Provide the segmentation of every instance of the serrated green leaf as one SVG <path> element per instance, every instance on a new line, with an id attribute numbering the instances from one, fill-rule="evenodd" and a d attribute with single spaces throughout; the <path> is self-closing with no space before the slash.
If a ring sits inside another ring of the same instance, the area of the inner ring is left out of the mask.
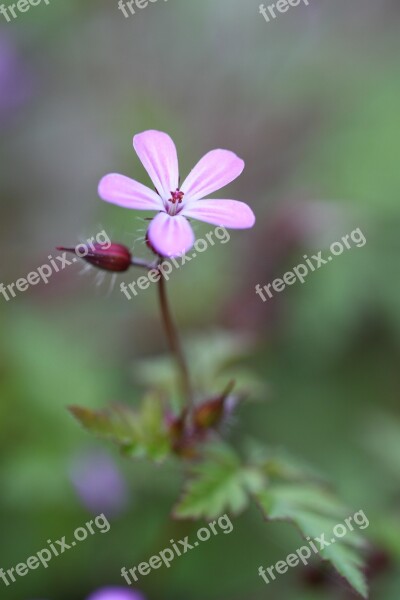
<path id="1" fill-rule="evenodd" d="M 150 394 L 144 398 L 139 418 L 135 420 L 137 435 L 136 443 L 126 450 L 131 456 L 138 457 L 148 457 L 154 460 L 159 460 L 170 454 L 170 440 L 165 425 L 163 407 L 158 395 Z"/>
<path id="2" fill-rule="evenodd" d="M 121 445 L 130 444 L 136 437 L 135 427 L 131 425 L 128 418 L 129 414 L 128 407 L 114 405 L 113 407 L 103 410 L 94 410 L 72 405 L 69 410 L 82 425 L 91 432 L 101 437 L 109 439 Z"/>
<path id="3" fill-rule="evenodd" d="M 75 406 L 70 407 L 70 411 L 85 428 L 96 435 L 114 442 L 123 450 L 124 454 L 137 458 L 149 458 L 155 460 L 160 460 L 168 455 L 170 451 L 170 443 L 164 421 L 163 408 L 159 397 L 155 395 L 147 395 L 138 411 L 123 405 L 114 405 L 107 409 L 96 411 Z"/>
<path id="4" fill-rule="evenodd" d="M 339 503 L 337 499 L 323 488 L 317 485 L 309 484 L 298 484 L 294 485 L 288 484 L 276 484 L 268 491 L 268 495 L 271 506 L 270 512 L 273 512 L 275 518 L 287 518 L 295 511 L 300 509 L 333 517 L 336 517 L 336 522 L 341 519 L 349 515 L 349 510 Z"/>
<path id="5" fill-rule="evenodd" d="M 226 447 L 218 446 L 209 451 L 205 460 L 193 468 L 193 477 L 186 486 L 183 496 L 174 511 L 174 515 L 179 518 L 198 518 L 203 517 L 209 519 L 217 517 L 227 511 L 238 514 L 246 508 L 249 502 L 249 494 L 261 490 L 264 484 L 264 478 L 257 468 L 243 465 L 235 453 Z"/>
<path id="6" fill-rule="evenodd" d="M 334 496 L 319 486 L 312 484 L 275 484 L 256 494 L 256 498 L 267 520 L 288 520 L 297 526 L 304 537 L 316 538 L 324 535 L 330 545 L 320 550 L 319 553 L 324 560 L 328 560 L 339 573 L 362 597 L 367 598 L 367 585 L 362 569 L 363 561 L 359 550 L 366 545 L 363 539 L 356 531 L 350 531 L 342 538 L 335 537 L 333 530 L 336 525 L 345 521 L 351 514 Z"/>

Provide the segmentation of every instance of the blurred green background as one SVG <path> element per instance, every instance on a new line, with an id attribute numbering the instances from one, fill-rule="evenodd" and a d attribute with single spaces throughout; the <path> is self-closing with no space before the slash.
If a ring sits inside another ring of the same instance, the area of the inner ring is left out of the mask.
<path id="1" fill-rule="evenodd" d="M 229 196 L 250 203 L 258 218 L 254 231 L 232 232 L 230 244 L 215 246 L 172 276 L 169 287 L 176 316 L 187 337 L 226 330 L 251 335 L 257 344 L 247 362 L 264 382 L 267 391 L 261 401 L 243 406 L 228 430 L 233 442 L 242 433 L 284 448 L 318 468 L 355 510 L 363 509 L 369 518 L 371 598 L 393 600 L 400 597 L 400 430 L 399 397 L 400 319 L 399 234 L 400 221 L 399 116 L 400 97 L 399 44 L 400 6 L 396 0 L 311 0 L 266 24 L 254 0 L 157 1 L 126 20 L 113 0 L 53 2 L 35 7 L 9 24 L 0 16 L 0 231 L 1 281 L 7 285 L 47 262 L 58 244 L 73 245 L 105 229 L 110 236 L 145 257 L 143 215 L 100 202 L 96 184 L 106 172 L 118 171 L 148 184 L 147 176 L 132 150 L 132 135 L 149 128 L 167 131 L 177 143 L 182 177 L 206 151 L 220 146 L 237 152 L 247 162 L 243 176 L 229 187 Z M 134 372 L 136 360 L 166 351 L 152 287 L 130 302 L 119 291 L 120 278 L 111 293 L 109 275 L 99 286 L 94 269 L 81 277 L 82 265 L 75 265 L 8 301 L 0 295 L 0 566 L 8 569 L 85 523 L 92 514 L 77 483 L 85 481 L 111 520 L 111 532 L 96 535 L 7 588 L 0 582 L 0 597 L 12 600 L 83 600 L 93 589 L 110 584 L 121 585 L 120 568 L 134 566 L 199 526 L 169 519 L 182 482 L 174 469 L 126 461 L 112 448 L 97 443 L 75 423 L 65 407 L 72 404 L 101 408 L 114 399 L 136 404 L 142 394 Z M 235 520 L 233 533 L 217 537 L 173 564 L 139 581 L 148 600 L 256 600 L 260 599 L 339 600 L 355 597 L 346 588 L 319 569 L 295 569 L 267 587 L 258 575 L 258 566 L 275 563 L 299 546 L 300 537 L 287 525 L 261 523 L 256 509 Z M 265 304 L 254 294 L 255 284 L 267 284 L 301 261 L 304 254 L 323 250 L 358 226 L 368 240 L 364 248 L 354 248 Z M 199 237 L 211 228 L 198 224 L 195 231 Z"/>

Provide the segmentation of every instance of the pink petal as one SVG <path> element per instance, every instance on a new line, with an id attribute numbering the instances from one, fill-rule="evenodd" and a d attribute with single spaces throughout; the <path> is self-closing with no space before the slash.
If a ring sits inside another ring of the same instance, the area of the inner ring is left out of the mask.
<path id="1" fill-rule="evenodd" d="M 133 146 L 159 194 L 164 200 L 168 200 L 171 196 L 171 191 L 175 191 L 179 184 L 179 171 L 177 154 L 175 145 L 170 136 L 165 133 L 153 130 L 149 130 L 134 136 L 133 141 Z"/>
<path id="2" fill-rule="evenodd" d="M 120 174 L 109 174 L 101 179 L 98 188 L 98 194 L 104 200 L 126 208 L 142 210 L 163 210 L 164 206 L 162 200 L 154 191 L 138 182 Z"/>
<path id="3" fill-rule="evenodd" d="M 191 201 L 203 198 L 227 185 L 239 176 L 242 172 L 244 168 L 244 161 L 232 152 L 225 150 L 217 149 L 209 152 L 200 160 L 190 173 L 180 188 L 187 196 L 186 200 Z"/>
<path id="4" fill-rule="evenodd" d="M 148 237 L 151 244 L 160 255 L 167 257 L 172 257 L 179 256 L 187 252 L 193 246 L 194 240 L 194 233 L 187 219 L 181 215 L 171 216 L 161 211 L 151 222 L 148 229 Z"/>
<path id="5" fill-rule="evenodd" d="M 240 229 L 251 228 L 255 222 L 255 215 L 248 205 L 242 202 L 234 200 L 218 199 L 207 199 L 194 202 L 184 207 L 181 213 L 182 215 L 219 226 L 235 229 Z"/>

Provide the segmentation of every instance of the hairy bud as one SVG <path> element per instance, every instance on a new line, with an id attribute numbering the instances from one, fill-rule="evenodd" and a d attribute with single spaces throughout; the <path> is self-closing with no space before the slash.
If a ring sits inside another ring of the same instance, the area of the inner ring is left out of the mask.
<path id="1" fill-rule="evenodd" d="M 132 263 L 132 256 L 128 248 L 120 244 L 112 243 L 107 247 L 100 244 L 94 244 L 90 246 L 84 244 L 80 244 L 73 248 L 58 247 L 57 250 L 60 250 L 73 253 L 78 257 L 81 258 L 92 265 L 103 270 L 114 272 L 123 272 L 128 270 Z"/>
<path id="2" fill-rule="evenodd" d="M 194 421 L 195 427 L 201 430 L 217 427 L 222 421 L 226 414 L 230 412 L 230 399 L 233 399 L 230 395 L 235 383 L 230 381 L 223 393 L 216 397 L 207 400 L 198 406 L 196 408 L 194 414 Z"/>

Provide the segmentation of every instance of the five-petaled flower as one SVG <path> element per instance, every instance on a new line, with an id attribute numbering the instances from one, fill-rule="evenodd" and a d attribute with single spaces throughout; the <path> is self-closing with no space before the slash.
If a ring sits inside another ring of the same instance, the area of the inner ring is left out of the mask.
<path id="1" fill-rule="evenodd" d="M 188 218 L 192 218 L 226 228 L 243 229 L 252 227 L 255 222 L 255 217 L 251 209 L 243 202 L 225 199 L 208 199 L 207 196 L 227 185 L 239 176 L 244 168 L 244 162 L 231 151 L 219 149 L 209 151 L 198 163 L 179 187 L 179 171 L 176 147 L 170 136 L 162 132 L 150 130 L 133 136 L 133 146 L 152 181 L 157 192 L 134 180 L 119 174 L 109 174 L 102 178 L 99 185 L 99 194 L 102 199 L 126 208 L 158 211 L 157 215 L 151 220 L 147 234 L 151 247 L 161 256 L 172 257 L 186 253 L 194 244 L 194 234 Z"/>

